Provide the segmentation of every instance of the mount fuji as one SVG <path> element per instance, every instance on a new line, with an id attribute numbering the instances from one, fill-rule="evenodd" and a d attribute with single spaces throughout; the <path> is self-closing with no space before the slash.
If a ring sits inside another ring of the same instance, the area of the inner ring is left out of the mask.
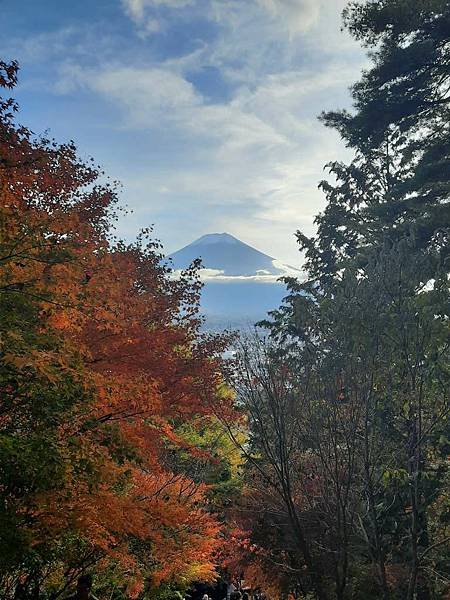
<path id="1" fill-rule="evenodd" d="M 300 278 L 303 274 L 300 270 L 285 264 L 252 247 L 227 233 L 212 233 L 203 236 L 186 246 L 168 256 L 175 274 L 189 266 L 193 260 L 200 258 L 202 262 L 200 276 L 204 284 L 202 292 L 201 307 L 206 319 L 206 327 L 211 329 L 242 328 L 251 325 L 265 317 L 269 311 L 278 307 L 286 293 L 285 285 L 278 279 L 285 276 Z"/>

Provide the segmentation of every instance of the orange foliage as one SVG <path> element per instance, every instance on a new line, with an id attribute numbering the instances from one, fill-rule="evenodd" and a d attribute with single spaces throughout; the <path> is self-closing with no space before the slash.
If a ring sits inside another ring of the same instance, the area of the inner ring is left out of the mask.
<path id="1" fill-rule="evenodd" d="M 166 446 L 181 443 L 174 431 L 176 424 L 215 413 L 220 379 L 220 355 L 226 340 L 201 337 L 197 312 L 199 285 L 193 270 L 174 281 L 160 261 L 158 244 L 144 245 L 142 237 L 134 246 L 109 241 L 117 186 L 113 183 L 99 184 L 99 170 L 78 160 L 73 144 L 59 146 L 48 140 L 34 140 L 30 132 L 13 124 L 12 113 L 17 109 L 12 102 L 3 102 L 0 113 L 1 237 L 1 291 L 4 296 L 25 298 L 38 311 L 37 333 L 45 339 L 57 339 L 59 344 L 29 346 L 20 327 L 3 332 L 4 363 L 21 374 L 40 378 L 50 386 L 70 375 L 80 383 L 87 396 L 71 407 L 58 432 L 58 443 L 67 460 L 64 486 L 37 494 L 31 503 L 33 517 L 29 525 L 35 543 L 59 539 L 70 530 L 88 541 L 88 548 L 97 552 L 101 564 L 119 563 L 130 582 L 129 595 L 138 595 L 145 577 L 157 582 L 179 578 L 211 580 L 215 573 L 214 554 L 218 546 L 219 522 L 206 510 L 205 487 L 171 470 Z M 13 83 L 15 70 L 1 63 L 2 84 Z M 91 477 L 79 471 L 77 464 L 91 464 Z M 232 412 L 230 401 L 222 398 L 222 410 Z M 16 402 L 13 390 L 9 390 L 11 407 Z"/>

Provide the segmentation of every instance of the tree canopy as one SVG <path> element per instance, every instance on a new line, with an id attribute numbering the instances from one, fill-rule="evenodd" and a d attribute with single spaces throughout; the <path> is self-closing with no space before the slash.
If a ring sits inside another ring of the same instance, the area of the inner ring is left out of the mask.
<path id="1" fill-rule="evenodd" d="M 327 166 L 338 181 L 333 185 L 326 181 L 320 184 L 327 198 L 326 210 L 316 218 L 318 229 L 316 239 L 309 240 L 299 232 L 300 247 L 307 251 L 307 265 L 311 273 L 322 280 L 329 274 L 333 274 L 350 259 L 357 257 L 364 263 L 364 253 L 367 246 L 380 244 L 386 237 L 395 242 L 408 234 L 417 248 L 436 249 L 447 262 L 449 243 L 449 216 L 448 201 L 450 189 L 450 138 L 449 123 L 450 101 L 449 91 L 450 73 L 450 8 L 446 0 L 383 0 L 375 2 L 351 2 L 344 12 L 344 26 L 369 49 L 372 64 L 351 89 L 354 111 L 341 110 L 323 113 L 321 119 L 326 126 L 337 129 L 344 141 L 354 152 L 355 158 L 349 165 L 334 161 Z"/>
<path id="2" fill-rule="evenodd" d="M 253 557 L 241 552 L 241 567 L 263 587 L 276 566 L 274 588 L 326 600 L 354 598 L 414 599 L 443 598 L 448 591 L 448 500 L 449 324 L 450 139 L 449 135 L 450 5 L 445 1 L 382 0 L 351 2 L 344 11 L 344 27 L 369 50 L 371 63 L 351 90 L 354 109 L 326 112 L 319 118 L 328 127 L 336 128 L 353 153 L 351 163 L 333 162 L 328 165 L 335 182 L 320 182 L 326 198 L 326 209 L 316 217 L 317 233 L 311 239 L 298 231 L 299 248 L 306 252 L 306 281 L 287 279 L 289 293 L 283 305 L 263 323 L 269 330 L 269 339 L 252 339 L 239 351 L 238 398 L 248 416 L 250 447 L 243 448 L 245 458 L 243 512 L 236 515 L 249 543 L 256 547 Z"/>
<path id="3" fill-rule="evenodd" d="M 219 360 L 227 339 L 200 335 L 198 311 L 199 283 L 193 266 L 176 281 L 161 261 L 158 243 L 146 241 L 147 231 L 133 245 L 114 240 L 112 233 L 118 189 L 93 163 L 79 160 L 74 143 L 62 144 L 36 137 L 27 129 L 16 124 L 17 105 L 10 99 L 0 104 L 1 258 L 1 334 L 0 509 L 1 517 L 0 584 L 3 597 L 13 594 L 17 584 L 30 598 L 52 593 L 59 597 L 78 575 L 94 565 L 105 591 L 136 597 L 150 585 L 176 581 L 181 585 L 214 578 L 221 523 L 208 506 L 211 481 L 206 482 L 206 466 L 194 478 L 185 467 L 172 461 L 173 448 L 213 464 L 216 459 L 209 447 L 183 435 L 180 426 L 213 427 L 218 404 L 233 420 L 232 397 L 223 391 Z M 15 86 L 17 64 L 0 63 L 2 88 Z"/>

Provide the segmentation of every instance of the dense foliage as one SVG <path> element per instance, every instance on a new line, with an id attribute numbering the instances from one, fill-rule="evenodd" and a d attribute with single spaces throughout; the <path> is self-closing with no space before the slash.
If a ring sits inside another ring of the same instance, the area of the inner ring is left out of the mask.
<path id="1" fill-rule="evenodd" d="M 355 159 L 349 164 L 334 162 L 328 166 L 338 182 L 335 186 L 325 181 L 321 185 L 328 200 L 325 212 L 317 217 L 318 235 L 313 241 L 299 233 L 300 247 L 307 251 L 307 266 L 311 275 L 322 282 L 337 272 L 349 260 L 357 259 L 363 266 L 365 248 L 379 245 L 386 237 L 395 243 L 407 235 L 417 249 L 435 248 L 448 261 L 449 236 L 450 146 L 450 8 L 447 0 L 381 0 L 376 2 L 350 3 L 344 14 L 345 24 L 353 35 L 371 49 L 372 66 L 352 88 L 355 112 L 339 111 L 322 114 L 321 118 L 326 125 L 337 129 L 344 140 L 355 152 Z"/>
<path id="2" fill-rule="evenodd" d="M 221 356 L 228 339 L 200 335 L 198 312 L 199 285 L 195 265 L 175 281 L 161 260 L 159 245 L 147 241 L 147 231 L 132 245 L 114 240 L 112 233 L 118 189 L 93 163 L 80 162 L 73 144 L 59 145 L 16 124 L 14 100 L 0 101 L 0 335 L 0 596 L 7 598 L 62 598 L 80 573 L 95 570 L 97 595 L 107 598 L 176 598 L 195 581 L 213 582 L 217 573 L 277 598 L 282 592 L 317 600 L 433 600 L 448 597 L 450 570 L 449 428 L 450 346 L 449 318 L 450 148 L 450 3 L 446 0 L 363 0 L 350 3 L 344 13 L 344 26 L 369 49 L 372 63 L 352 89 L 354 110 L 322 114 L 324 125 L 337 129 L 354 154 L 351 163 L 329 163 L 334 182 L 320 183 L 328 201 L 311 239 L 298 232 L 299 247 L 306 253 L 306 282 L 288 280 L 289 297 L 267 322 L 268 336 L 243 339 L 237 346 L 236 370 L 225 370 Z M 16 84 L 17 65 L 0 62 L 0 87 L 11 88 Z"/>
<path id="3" fill-rule="evenodd" d="M 92 568 L 97 575 L 97 590 L 111 598 L 144 596 L 162 582 L 186 587 L 191 581 L 214 579 L 221 527 L 211 502 L 211 488 L 221 477 L 213 475 L 218 451 L 203 437 L 210 426 L 217 434 L 216 406 L 230 415 L 231 396 L 224 391 L 220 375 L 220 356 L 226 340 L 199 335 L 198 303 L 199 287 L 194 268 L 175 281 L 161 262 L 157 243 L 145 243 L 145 234 L 133 245 L 113 241 L 111 234 L 118 188 L 92 164 L 79 161 L 74 144 L 59 145 L 47 139 L 36 139 L 29 130 L 14 123 L 17 107 L 12 99 L 0 103 L 1 268 L 0 463 L 0 597 L 12 597 L 18 588 L 25 598 L 61 597 L 80 573 Z M 0 63 L 0 83 L 4 89 L 15 85 L 17 64 Z M 174 448 L 185 456 L 184 462 L 175 459 Z M 193 434 L 203 432 L 202 444 Z M 193 474 L 191 466 L 196 462 L 201 465 Z M 222 472 L 228 460 L 222 457 Z"/>
<path id="4" fill-rule="evenodd" d="M 355 155 L 351 164 L 330 163 L 335 182 L 321 184 L 327 199 L 326 209 L 316 218 L 317 234 L 313 239 L 298 233 L 300 248 L 306 252 L 307 281 L 288 281 L 291 294 L 266 324 L 271 337 L 246 341 L 239 352 L 239 369 L 234 383 L 242 409 L 249 414 L 250 443 L 241 448 L 246 459 L 244 492 L 233 518 L 244 532 L 242 550 L 234 559 L 235 569 L 242 569 L 248 580 L 275 593 L 292 591 L 322 600 L 359 598 L 408 599 L 446 598 L 449 591 L 449 507 L 448 482 L 450 358 L 449 314 L 450 152 L 449 112 L 450 56 L 450 4 L 444 0 L 383 0 L 350 3 L 344 13 L 345 27 L 371 51 L 372 64 L 352 90 L 354 110 L 322 114 L 325 125 L 336 128 Z"/>

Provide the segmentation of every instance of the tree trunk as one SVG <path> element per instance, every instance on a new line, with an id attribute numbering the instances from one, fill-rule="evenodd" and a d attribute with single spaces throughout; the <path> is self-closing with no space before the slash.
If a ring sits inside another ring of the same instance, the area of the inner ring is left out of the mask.
<path id="1" fill-rule="evenodd" d="M 369 539 L 369 543 L 372 546 L 371 553 L 374 557 L 378 581 L 381 589 L 383 600 L 389 600 L 390 594 L 386 576 L 384 548 L 383 549 L 378 525 L 372 477 L 371 472 L 369 445 L 369 408 L 368 406 L 369 398 L 366 398 L 366 405 L 364 443 L 364 468 L 367 499 L 369 507 L 369 516 L 370 514 L 372 540 Z"/>

